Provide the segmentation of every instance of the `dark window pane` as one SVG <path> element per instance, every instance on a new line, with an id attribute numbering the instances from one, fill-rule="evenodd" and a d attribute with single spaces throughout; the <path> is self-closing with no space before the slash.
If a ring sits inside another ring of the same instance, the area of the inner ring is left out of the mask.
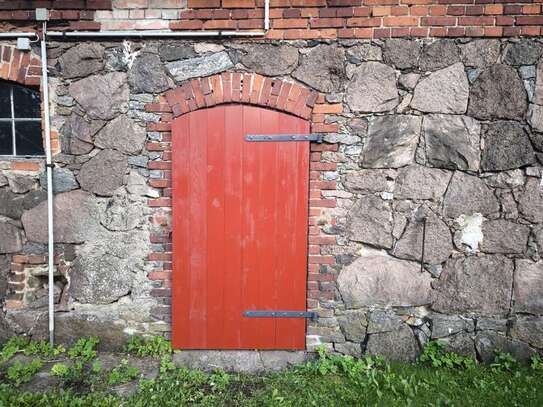
<path id="1" fill-rule="evenodd" d="M 12 126 L 11 122 L 0 122 L 0 155 L 13 155 L 12 136 Z"/>
<path id="2" fill-rule="evenodd" d="M 16 85 L 14 85 L 14 110 L 16 118 L 40 118 L 40 96 L 39 92 L 31 89 Z"/>
<path id="3" fill-rule="evenodd" d="M 11 110 L 10 93 L 11 85 L 5 82 L 0 82 L 0 118 L 11 118 Z"/>
<path id="4" fill-rule="evenodd" d="M 38 122 L 15 122 L 16 138 L 16 155 L 43 155 L 44 153 L 41 130 L 41 124 Z"/>

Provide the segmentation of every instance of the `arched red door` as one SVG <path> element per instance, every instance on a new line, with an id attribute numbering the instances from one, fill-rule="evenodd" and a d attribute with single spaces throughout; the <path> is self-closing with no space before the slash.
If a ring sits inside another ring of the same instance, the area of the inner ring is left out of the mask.
<path id="1" fill-rule="evenodd" d="M 246 105 L 224 105 L 185 114 L 173 122 L 173 260 L 172 305 L 173 346 L 182 349 L 305 349 L 305 320 L 301 318 L 258 318 L 243 316 L 244 311 L 259 310 L 281 310 L 304 311 L 306 304 L 309 153 L 309 143 L 297 141 L 248 142 L 245 137 L 250 134 L 309 134 L 309 124 L 305 120 L 275 111 Z"/>

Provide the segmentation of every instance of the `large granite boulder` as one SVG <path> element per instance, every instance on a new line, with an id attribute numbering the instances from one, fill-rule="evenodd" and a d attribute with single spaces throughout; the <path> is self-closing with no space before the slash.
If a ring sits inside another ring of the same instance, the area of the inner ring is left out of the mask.
<path id="1" fill-rule="evenodd" d="M 480 163 L 480 125 L 478 121 L 467 116 L 453 115 L 432 114 L 425 117 L 422 126 L 424 133 L 426 148 L 426 155 L 429 165 L 439 168 L 478 171 Z"/>
<path id="2" fill-rule="evenodd" d="M 347 227 L 349 239 L 356 241 L 370 244 L 381 247 L 390 248 L 392 245 L 392 212 L 390 202 L 383 200 L 375 195 L 364 195 L 353 206 L 348 214 Z"/>
<path id="3" fill-rule="evenodd" d="M 129 88 L 127 82 L 127 74 L 119 72 L 112 72 L 104 75 L 95 75 L 85 78 L 73 83 L 69 87 L 69 93 L 86 112 L 91 118 L 95 119 L 108 120 L 116 117 L 119 113 L 124 112 L 128 109 L 129 93 Z"/>
<path id="4" fill-rule="evenodd" d="M 431 264 L 440 264 L 447 260 L 453 251 L 452 238 L 451 233 L 447 225 L 436 215 L 431 210 L 426 210 L 425 248 L 424 263 Z M 418 220 L 413 217 L 410 220 L 403 234 L 394 247 L 392 254 L 396 257 L 412 260 L 422 261 L 423 222 Z"/>
<path id="5" fill-rule="evenodd" d="M 390 115 L 384 116 L 374 117 L 370 120 L 368 130 L 368 137 L 361 154 L 361 166 L 367 168 L 399 168 L 414 162 L 414 157 L 420 134 L 421 124 L 421 118 L 416 116 L 406 115 Z"/>
<path id="6" fill-rule="evenodd" d="M 98 72 L 102 70 L 104 66 L 104 49 L 100 44 L 93 42 L 81 43 L 67 50 L 58 60 L 60 71 L 63 77 L 69 79 L 84 77 Z"/>
<path id="7" fill-rule="evenodd" d="M 388 39 L 385 43 L 383 53 L 383 58 L 386 63 L 394 66 L 398 69 L 410 69 L 418 67 L 418 62 L 421 52 L 421 45 L 419 42 L 405 39 Z"/>
<path id="8" fill-rule="evenodd" d="M 460 313 L 467 313 L 479 315 L 506 315 L 509 311 L 513 278 L 513 264 L 511 260 L 503 256 L 497 255 L 485 255 L 483 256 L 455 257 L 448 260 L 438 282 L 435 286 L 436 290 L 433 294 L 433 300 L 432 308 L 439 312 L 451 314 Z"/>
<path id="9" fill-rule="evenodd" d="M 497 63 L 500 53 L 500 44 L 499 40 L 493 39 L 478 39 L 459 45 L 461 57 L 462 61 L 466 67 L 477 68 L 481 69 L 493 64 Z"/>
<path id="10" fill-rule="evenodd" d="M 540 179 L 529 177 L 526 183 L 524 190 L 518 200 L 518 207 L 522 217 L 531 222 L 536 223 L 543 223 L 543 187 Z"/>
<path id="11" fill-rule="evenodd" d="M 534 151 L 529 138 L 521 124 L 514 121 L 497 121 L 484 126 L 483 131 L 484 146 L 481 165 L 483 170 L 488 171 L 500 171 L 518 168 L 524 166 L 531 164 L 535 161 Z"/>
<path id="12" fill-rule="evenodd" d="M 527 95 L 524 85 L 515 70 L 509 66 L 501 64 L 497 64 L 484 69 L 474 82 L 471 88 L 468 114 L 477 118 L 489 120 L 494 119 L 523 119 L 527 108 Z"/>
<path id="13" fill-rule="evenodd" d="M 399 101 L 398 90 L 396 84 L 396 75 L 394 69 L 384 64 L 377 62 L 365 62 L 352 71 L 353 75 L 347 86 L 346 96 L 345 99 L 351 110 L 359 112 L 385 112 L 393 109 L 398 105 Z"/>
<path id="14" fill-rule="evenodd" d="M 292 73 L 292 76 L 302 82 L 322 92 L 337 92 L 343 90 L 343 82 L 345 78 L 345 53 L 343 48 L 333 45 L 327 45 L 321 44 L 311 49 L 307 54 L 302 57 L 300 64 L 296 70 Z"/>
<path id="15" fill-rule="evenodd" d="M 457 63 L 446 68 L 434 72 L 417 83 L 411 103 L 412 108 L 423 112 L 461 114 L 465 113 L 468 105 L 469 85 L 467 77 L 462 63 Z"/>
<path id="16" fill-rule="evenodd" d="M 410 165 L 399 170 L 394 189 L 394 197 L 398 199 L 423 200 L 433 200 L 437 201 L 441 199 L 445 193 L 451 177 L 452 173 L 443 170 L 430 168 L 418 165 Z"/>
<path id="17" fill-rule="evenodd" d="M 0 219 L 0 254 L 13 253 L 18 252 L 22 249 L 23 245 L 23 238 L 22 231 L 18 227 L 11 223 Z"/>
<path id="18" fill-rule="evenodd" d="M 483 240 L 481 246 L 481 251 L 489 253 L 514 254 L 522 254 L 527 249 L 528 237 L 530 233 L 530 227 L 502 219 L 496 219 L 483 222 L 482 226 Z"/>
<path id="19" fill-rule="evenodd" d="M 461 215 L 471 215 L 475 213 L 480 213 L 484 215 L 496 213 L 499 211 L 500 207 L 498 200 L 489 187 L 480 178 L 458 171 L 455 172 L 445 195 L 444 204 L 444 214 L 450 218 L 456 218 Z"/>
<path id="20" fill-rule="evenodd" d="M 287 75 L 291 73 L 298 64 L 299 53 L 297 48 L 289 45 L 282 45 L 278 46 L 270 44 L 243 44 L 240 48 L 245 51 L 240 60 L 243 65 L 248 68 L 250 72 L 258 73 L 267 76 L 272 76 Z"/>
<path id="21" fill-rule="evenodd" d="M 77 179 L 83 189 L 97 195 L 106 196 L 112 196 L 117 189 L 123 185 L 126 171 L 128 166 L 126 156 L 114 150 L 107 149 L 103 150 L 83 165 L 77 177 Z"/>
<path id="22" fill-rule="evenodd" d="M 529 317 L 523 318 L 521 317 L 515 320 L 511 332 L 511 336 L 516 339 L 520 340 L 533 346 L 540 349 L 543 349 L 543 317 L 539 316 L 540 317 Z"/>
<path id="23" fill-rule="evenodd" d="M 516 312 L 536 314 L 543 315 L 543 261 L 534 262 L 526 259 L 515 259 L 516 264 L 514 277 L 514 308 Z"/>
<path id="24" fill-rule="evenodd" d="M 431 334 L 432 339 L 442 338 L 464 332 L 473 332 L 475 328 L 473 319 L 451 315 L 446 315 L 434 313 L 430 317 L 432 329 Z"/>
<path id="25" fill-rule="evenodd" d="M 344 313 L 338 317 L 338 322 L 341 330 L 347 341 L 358 342 L 363 342 L 365 339 L 367 327 L 368 322 L 367 321 L 366 312 L 359 310 L 349 310 Z"/>
<path id="26" fill-rule="evenodd" d="M 139 153 L 143 149 L 146 138 L 146 129 L 138 124 L 132 119 L 124 115 L 120 115 L 104 126 L 97 134 L 95 138 L 95 145 L 104 149 L 113 149 L 122 153 L 134 155 Z"/>
<path id="27" fill-rule="evenodd" d="M 450 66 L 460 61 L 460 56 L 458 48 L 453 40 L 447 39 L 439 39 L 424 46 L 422 53 L 419 59 L 419 67 L 421 71 L 432 71 Z"/>
<path id="28" fill-rule="evenodd" d="M 486 331 L 478 334 L 475 338 L 475 346 L 478 354 L 482 361 L 488 364 L 494 362 L 496 356 L 496 352 L 503 352 L 511 354 L 516 360 L 527 360 L 536 352 L 526 344 L 520 341 L 509 338 L 499 333 L 490 331 Z"/>
<path id="29" fill-rule="evenodd" d="M 181 82 L 191 78 L 195 78 L 204 77 L 225 71 L 233 67 L 233 63 L 230 58 L 227 52 L 223 51 L 216 53 L 167 63 L 166 67 L 170 74 L 174 77 L 177 82 Z"/>
<path id="30" fill-rule="evenodd" d="M 133 90 L 137 93 L 159 93 L 169 89 L 169 79 L 165 72 L 159 56 L 151 53 L 143 53 L 135 59 L 128 73 L 128 82 Z"/>
<path id="31" fill-rule="evenodd" d="M 0 215 L 8 217 L 14 219 L 19 219 L 24 211 L 23 203 L 25 196 L 18 194 L 16 194 L 7 188 L 0 188 Z"/>
<path id="32" fill-rule="evenodd" d="M 56 194 L 54 201 L 54 238 L 56 243 L 81 243 L 95 238 L 98 232 L 102 229 L 98 221 L 100 213 L 98 203 L 94 196 L 86 192 L 79 190 L 75 190 L 66 193 Z M 44 201 L 34 208 L 24 212 L 22 219 L 23 226 L 28 240 L 43 243 L 47 243 L 47 202 Z"/>
<path id="33" fill-rule="evenodd" d="M 527 65 L 532 65 L 536 64 L 543 52 L 543 46 L 538 42 L 531 40 L 526 40 L 507 44 L 505 51 L 504 60 L 506 64 L 518 66 Z"/>
<path id="34" fill-rule="evenodd" d="M 366 353 L 373 356 L 381 356 L 389 360 L 396 361 L 414 361 L 419 353 L 419 348 L 411 328 L 405 324 L 401 324 L 394 330 L 386 332 L 370 334 L 366 346 Z"/>
<path id="35" fill-rule="evenodd" d="M 369 307 L 378 305 L 385 306 L 413 306 L 430 304 L 431 290 L 430 283 L 432 279 L 429 274 L 420 272 L 420 264 L 397 259 L 382 252 L 369 251 L 341 270 L 337 281 L 338 287 L 346 307 L 351 308 Z"/>

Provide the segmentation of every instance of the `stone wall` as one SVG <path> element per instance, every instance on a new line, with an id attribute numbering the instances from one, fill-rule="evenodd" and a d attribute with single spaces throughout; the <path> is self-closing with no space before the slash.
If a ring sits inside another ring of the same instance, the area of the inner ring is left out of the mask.
<path id="1" fill-rule="evenodd" d="M 309 267 L 308 307 L 319 311 L 320 321 L 308 325 L 307 348 L 320 344 L 343 354 L 380 354 L 399 359 L 413 359 L 428 339 L 443 339 L 450 349 L 489 360 L 495 347 L 524 357 L 543 349 L 543 259 L 543 211 L 541 165 L 543 158 L 543 42 L 538 39 L 494 40 L 467 39 L 409 40 L 380 40 L 302 41 L 267 43 L 236 41 L 211 42 L 177 41 L 50 43 L 52 122 L 60 136 L 61 152 L 55 156 L 58 334 L 65 341 L 82 334 L 101 333 L 110 347 L 131 333 L 169 333 L 169 290 L 171 259 L 169 195 L 171 191 L 169 122 L 174 118 L 166 96 L 171 89 L 184 89 L 194 79 L 233 72 L 253 74 L 298 85 L 321 94 L 317 103 L 327 108 L 314 108 L 310 120 L 326 133 L 324 145 L 313 147 L 311 176 L 322 204 L 311 210 L 309 233 L 314 246 Z M 45 281 L 43 275 L 45 232 L 43 176 L 39 171 L 20 171 L 4 162 L 0 178 L 0 267 L 9 280 L 5 332 L 26 332 L 39 337 L 46 333 Z M 424 221 L 426 234 L 423 270 L 420 264 Z M 212 80 L 210 92 L 224 84 Z M 265 86 L 256 90 L 262 96 Z"/>

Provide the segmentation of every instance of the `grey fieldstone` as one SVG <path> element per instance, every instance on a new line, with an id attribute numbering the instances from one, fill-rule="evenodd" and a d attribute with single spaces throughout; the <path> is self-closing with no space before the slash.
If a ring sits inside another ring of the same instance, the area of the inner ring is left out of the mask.
<path id="1" fill-rule="evenodd" d="M 536 64 L 542 53 L 543 49 L 540 43 L 530 40 L 526 40 L 508 44 L 505 50 L 504 62 L 508 64 L 517 66 L 524 65 L 531 65 Z"/>
<path id="2" fill-rule="evenodd" d="M 358 64 L 362 62 L 369 61 L 381 61 L 383 57 L 381 47 L 368 43 L 358 45 L 354 46 L 347 49 L 347 58 L 351 63 Z"/>
<path id="3" fill-rule="evenodd" d="M 99 216 L 99 207 L 96 198 L 89 193 L 79 190 L 75 190 L 69 192 L 57 194 L 54 200 L 54 238 L 56 243 L 81 243 L 94 238 L 101 228 L 98 222 Z M 34 208 L 23 212 L 22 221 L 27 239 L 31 241 L 43 243 L 47 243 L 47 203 L 44 201 Z"/>
<path id="4" fill-rule="evenodd" d="M 533 223 L 543 223 L 543 187 L 540 179 L 529 177 L 527 181 L 523 192 L 518 199 L 518 207 L 522 217 Z"/>
<path id="5" fill-rule="evenodd" d="M 453 251 L 452 238 L 451 233 L 447 225 L 436 215 L 431 210 L 426 210 L 425 214 L 427 218 L 426 223 L 425 251 L 424 262 L 430 264 L 440 264 L 447 260 Z M 423 223 L 412 218 L 409 222 L 403 234 L 394 247 L 392 254 L 396 257 L 412 260 L 421 261 L 422 257 Z"/>
<path id="6" fill-rule="evenodd" d="M 392 212 L 390 202 L 385 201 L 378 197 L 373 195 L 364 195 L 353 206 L 348 215 L 347 225 L 348 235 L 351 240 L 366 243 L 380 247 L 390 248 L 392 245 Z"/>
<path id="7" fill-rule="evenodd" d="M 342 91 L 343 86 L 343 82 L 346 76 L 345 67 L 345 51 L 340 47 L 333 45 L 326 45 L 322 44 L 313 48 L 302 58 L 299 67 L 291 74 L 294 78 L 322 92 L 328 93 Z"/>
<path id="8" fill-rule="evenodd" d="M 159 48 L 159 54 L 163 61 L 173 61 L 192 58 L 197 55 L 192 45 L 179 44 L 173 43 L 162 43 Z"/>
<path id="9" fill-rule="evenodd" d="M 91 42 L 89 43 L 81 43 L 71 48 L 62 55 L 58 60 L 60 68 L 60 71 L 63 77 L 69 79 L 85 77 L 98 72 L 102 70 L 104 66 L 104 48 L 98 43 Z"/>
<path id="10" fill-rule="evenodd" d="M 473 319 L 450 315 L 436 314 L 432 314 L 430 318 L 431 318 L 432 331 L 431 336 L 433 339 L 446 337 L 463 332 L 473 332 L 475 328 Z"/>
<path id="11" fill-rule="evenodd" d="M 146 129 L 125 115 L 120 115 L 104 126 L 97 134 L 95 138 L 95 145 L 104 149 L 113 149 L 126 154 L 134 155 L 139 153 L 143 149 L 146 138 Z"/>
<path id="12" fill-rule="evenodd" d="M 493 39 L 478 39 L 480 40 L 475 40 L 459 45 L 461 57 L 462 61 L 466 67 L 479 68 L 484 68 L 497 62 L 500 54 L 500 41 Z"/>
<path id="13" fill-rule="evenodd" d="M 481 246 L 481 251 L 489 253 L 514 254 L 522 254 L 526 249 L 530 232 L 530 227 L 502 219 L 497 219 L 484 222 L 482 226 L 483 240 Z"/>
<path id="14" fill-rule="evenodd" d="M 130 293 L 134 277 L 133 272 L 126 267 L 127 265 L 123 260 L 108 253 L 105 253 L 99 256 L 78 256 L 73 264 L 70 274 L 70 294 L 77 302 L 92 304 L 109 304 Z"/>
<path id="15" fill-rule="evenodd" d="M 365 312 L 360 310 L 356 310 L 352 311 L 347 311 L 339 317 L 338 315 L 338 322 L 341 330 L 347 341 L 356 342 L 363 342 L 365 339 L 367 327 L 367 321 Z"/>
<path id="16" fill-rule="evenodd" d="M 361 156 L 361 166 L 367 168 L 399 168 L 414 162 L 415 153 L 420 134 L 421 124 L 421 118 L 416 116 L 404 115 L 390 115 L 388 116 L 374 117 L 369 121 L 368 136 L 367 142 L 364 145 Z"/>
<path id="17" fill-rule="evenodd" d="M 474 344 L 474 335 L 470 333 L 461 332 L 454 335 L 439 339 L 439 342 L 443 344 L 445 352 L 453 352 L 460 355 L 472 357 L 475 361 L 476 355 Z"/>
<path id="18" fill-rule="evenodd" d="M 64 149 L 67 153 L 77 155 L 88 154 L 94 147 L 93 143 L 95 134 L 103 127 L 106 122 L 101 120 L 94 120 L 86 119 L 73 112 L 61 128 L 61 132 L 63 136 L 62 140 Z"/>
<path id="19" fill-rule="evenodd" d="M 543 317 L 539 316 L 540 317 L 529 317 L 523 318 L 521 317 L 515 320 L 511 332 L 511 336 L 516 339 L 520 340 L 529 344 L 537 348 L 542 349 L 543 347 Z"/>
<path id="20" fill-rule="evenodd" d="M 543 225 L 538 225 L 533 229 L 534 235 L 534 237 L 540 253 L 543 253 Z"/>
<path id="21" fill-rule="evenodd" d="M 67 192 L 78 188 L 79 186 L 73 174 L 69 169 L 60 167 L 55 167 L 52 172 L 53 184 L 53 191 L 56 193 Z M 40 174 L 39 182 L 43 190 L 47 190 L 47 172 L 45 171 Z"/>
<path id="22" fill-rule="evenodd" d="M 344 177 L 343 182 L 345 189 L 349 191 L 366 193 L 383 192 L 392 192 L 396 175 L 394 170 L 382 169 L 363 169 L 347 173 Z"/>
<path id="23" fill-rule="evenodd" d="M 521 169 L 514 170 L 501 172 L 490 175 L 484 178 L 485 182 L 490 186 L 503 189 L 513 188 L 517 188 L 523 186 L 525 182 L 526 176 L 525 178 L 524 173 Z"/>
<path id="24" fill-rule="evenodd" d="M 439 39 L 424 46 L 423 50 L 418 62 L 421 71 L 433 71 L 439 69 L 441 69 L 454 64 L 460 61 L 460 57 L 459 50 L 454 41 L 455 40 L 443 39 Z"/>
<path id="25" fill-rule="evenodd" d="M 530 104 L 527 115 L 527 120 L 530 125 L 534 130 L 539 132 L 543 132 L 543 106 L 538 105 L 534 104 Z"/>
<path id="26" fill-rule="evenodd" d="M 108 120 L 114 118 L 120 113 L 126 111 L 128 107 L 129 95 L 129 88 L 127 82 L 127 77 L 125 73 L 117 72 L 113 72 L 103 75 L 95 75 L 85 78 L 73 83 L 69 87 L 70 94 L 92 119 L 97 119 Z"/>
<path id="27" fill-rule="evenodd" d="M 0 220 L 0 254 L 11 253 L 19 252 L 23 246 L 23 237 L 21 229 L 14 225 L 6 221 Z"/>
<path id="28" fill-rule="evenodd" d="M 405 39 L 387 39 L 385 43 L 383 54 L 384 60 L 386 63 L 394 66 L 398 69 L 406 69 L 418 67 L 418 62 L 421 52 L 421 44 L 418 42 Z"/>
<path id="29" fill-rule="evenodd" d="M 539 105 L 543 105 L 543 59 L 542 57 L 537 65 L 536 72 L 536 80 L 534 92 L 534 98 L 533 102 Z"/>
<path id="30" fill-rule="evenodd" d="M 461 215 L 471 215 L 475 213 L 480 213 L 484 215 L 497 213 L 500 208 L 498 200 L 491 190 L 482 180 L 477 177 L 469 175 L 456 170 L 452 178 L 444 198 L 444 214 L 450 218 L 456 218 Z"/>
<path id="31" fill-rule="evenodd" d="M 543 261 L 534 262 L 526 259 L 515 259 L 516 264 L 514 277 L 514 308 L 516 312 L 524 312 L 534 314 L 543 314 Z"/>
<path id="32" fill-rule="evenodd" d="M 398 105 L 399 101 L 398 88 L 397 90 L 395 71 L 388 66 L 378 62 L 365 62 L 353 70 L 353 74 L 352 78 L 348 84 L 345 99 L 352 111 L 369 112 L 385 112 L 393 109 Z"/>
<path id="33" fill-rule="evenodd" d="M 0 188 L 0 215 L 8 217 L 14 219 L 20 219 L 23 212 L 23 201 L 26 196 L 14 193 L 7 188 Z"/>
<path id="34" fill-rule="evenodd" d="M 11 270 L 11 264 L 10 266 L 11 261 L 10 256 L 6 255 L 0 255 L 0 301 L 3 302 L 8 288 L 8 276 Z M 0 328 L 0 342 L 3 338 L 2 333 L 3 328 Z M 0 240 L 0 246 L 2 243 Z M 0 319 L 2 319 L 3 315 Z"/>
<path id="35" fill-rule="evenodd" d="M 23 194 L 28 192 L 33 189 L 36 185 L 36 178 L 23 175 L 15 174 L 6 174 L 8 181 L 9 186 L 12 192 L 19 194 Z"/>
<path id="36" fill-rule="evenodd" d="M 497 255 L 486 255 L 482 256 L 455 257 L 448 260 L 433 293 L 433 300 L 432 308 L 439 312 L 452 314 L 457 313 L 471 313 L 479 315 L 507 315 L 510 306 L 513 275 L 513 264 L 511 260 L 503 256 Z"/>
<path id="37" fill-rule="evenodd" d="M 368 316 L 367 334 L 389 332 L 397 330 L 404 324 L 401 318 L 389 309 L 372 309 Z"/>
<path id="38" fill-rule="evenodd" d="M 258 73 L 267 76 L 289 75 L 296 67 L 298 62 L 299 53 L 297 48 L 289 45 L 283 45 L 277 46 L 270 44 L 244 44 L 242 48 L 245 52 L 241 57 L 240 62 L 252 72 Z"/>
<path id="39" fill-rule="evenodd" d="M 475 346 L 478 354 L 483 362 L 488 364 L 493 362 L 496 356 L 495 352 L 497 351 L 509 353 L 517 360 L 527 360 L 536 352 L 529 347 L 529 346 L 522 342 L 508 338 L 498 333 L 490 331 L 486 331 L 477 335 L 475 339 Z"/>
<path id="40" fill-rule="evenodd" d="M 508 319 L 504 319 L 488 318 L 483 317 L 481 318 L 477 318 L 477 331 L 483 331 L 487 330 L 501 332 L 505 333 L 507 330 Z"/>
<path id="41" fill-rule="evenodd" d="M 372 334 L 369 337 L 366 347 L 366 353 L 373 356 L 381 356 L 389 360 L 398 361 L 414 361 L 418 355 L 419 349 L 415 338 L 412 331 L 407 325 L 403 324 L 397 330 L 388 332 Z"/>
<path id="42" fill-rule="evenodd" d="M 410 165 L 399 169 L 394 190 L 394 197 L 399 199 L 430 200 L 440 200 L 444 195 L 451 178 L 452 173 L 443 170 L 430 168 L 418 165 Z"/>
<path id="43" fill-rule="evenodd" d="M 126 195 L 119 195 L 109 199 L 100 219 L 100 223 L 109 230 L 114 231 L 126 231 L 134 229 L 141 221 L 143 217 L 142 207 L 140 203 L 131 199 Z"/>
<path id="44" fill-rule="evenodd" d="M 467 77 L 464 71 L 464 67 L 462 63 L 457 63 L 446 68 L 433 72 L 427 77 L 419 81 L 414 91 L 414 95 L 411 104 L 411 108 L 424 112 L 461 114 L 465 113 L 468 105 L 469 85 Z"/>
<path id="45" fill-rule="evenodd" d="M 420 265 L 408 261 L 396 259 L 381 252 L 374 252 L 361 256 L 352 263 L 341 270 L 337 282 L 340 293 L 347 308 L 356 308 L 379 305 L 404 306 L 412 306 L 429 304 L 431 290 L 430 283 L 432 279 L 427 273 L 420 273 Z"/>
<path id="46" fill-rule="evenodd" d="M 191 78 L 208 76 L 225 71 L 233 67 L 233 64 L 227 52 L 223 51 L 218 53 L 192 58 L 167 63 L 166 67 L 170 74 L 174 77 L 177 82 L 181 82 Z"/>
<path id="47" fill-rule="evenodd" d="M 471 88 L 468 110 L 468 115 L 482 119 L 522 119 L 527 109 L 527 95 L 523 84 L 516 71 L 509 66 L 501 64 L 497 64 L 484 69 L 474 82 Z"/>
<path id="48" fill-rule="evenodd" d="M 398 80 L 399 85 L 406 89 L 410 90 L 414 89 L 421 75 L 416 73 L 407 73 L 400 75 L 400 76 Z"/>
<path id="49" fill-rule="evenodd" d="M 114 150 L 107 149 L 102 151 L 83 165 L 77 177 L 78 182 L 84 190 L 103 196 L 112 196 L 117 188 L 123 185 L 125 175 L 127 168 L 127 163 L 126 156 Z"/>
<path id="50" fill-rule="evenodd" d="M 346 342 L 344 343 L 334 343 L 334 350 L 339 353 L 350 356 L 360 358 L 362 355 L 361 343 L 356 343 Z"/>
<path id="51" fill-rule="evenodd" d="M 159 93 L 169 89 L 169 79 L 164 70 L 164 68 L 159 56 L 155 54 L 147 53 L 143 53 L 135 59 L 128 73 L 128 83 L 135 92 L 146 93 Z"/>
<path id="52" fill-rule="evenodd" d="M 483 128 L 484 146 L 481 164 L 483 170 L 488 171 L 499 171 L 513 169 L 534 163 L 535 161 L 534 151 L 529 138 L 521 124 L 514 121 L 498 121 L 487 124 Z"/>
<path id="53" fill-rule="evenodd" d="M 432 167 L 451 169 L 478 171 L 480 163 L 480 126 L 479 122 L 467 116 L 433 114 L 424 117 L 422 127 L 424 132 L 426 147 L 426 154 L 428 162 Z"/>

